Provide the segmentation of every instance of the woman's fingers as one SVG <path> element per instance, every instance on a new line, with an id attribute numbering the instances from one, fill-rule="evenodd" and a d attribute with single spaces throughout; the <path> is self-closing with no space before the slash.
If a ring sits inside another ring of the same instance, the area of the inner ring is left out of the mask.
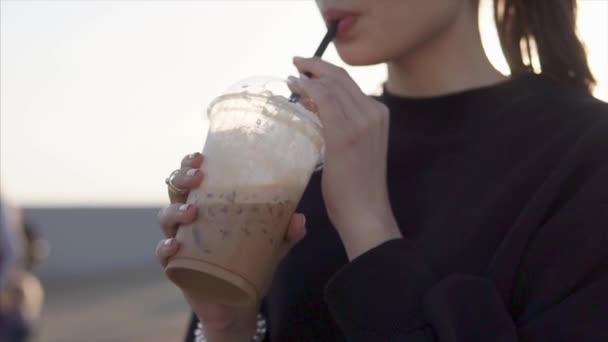
<path id="1" fill-rule="evenodd" d="M 284 240 L 284 244 L 279 252 L 282 259 L 291 249 L 296 244 L 304 238 L 306 234 L 306 229 L 305 225 L 306 223 L 306 219 L 304 215 L 300 213 L 295 213 L 292 217 L 289 223 L 285 236 Z"/>
<path id="2" fill-rule="evenodd" d="M 309 111 L 318 115 L 319 110 L 318 107 L 312 98 L 308 97 L 304 97 L 300 99 L 300 103 Z"/>
<path id="3" fill-rule="evenodd" d="M 351 120 L 358 126 L 365 124 L 365 118 L 361 116 L 369 110 L 363 108 L 366 106 L 367 97 L 345 69 L 327 62 L 319 58 L 304 58 L 294 57 L 294 64 L 300 72 L 301 76 L 299 80 L 309 93 L 310 97 L 319 105 L 319 113 L 322 120 L 322 114 L 331 115 L 342 113 L 344 119 Z M 302 74 L 307 72 L 313 75 L 311 78 L 303 77 Z M 338 127 L 342 127 L 344 123 L 340 123 Z M 341 111 L 334 108 L 332 107 L 339 107 Z M 313 88 L 317 88 L 316 93 Z"/>
<path id="4" fill-rule="evenodd" d="M 362 113 L 365 113 L 365 110 L 361 110 L 365 107 L 365 104 L 360 102 L 358 97 L 347 89 L 346 82 L 353 82 L 350 80 L 345 81 L 327 77 L 311 80 L 311 82 L 319 84 L 328 92 L 331 97 L 336 99 L 336 101 L 344 114 L 344 118 L 358 124 L 362 124 Z"/>
<path id="5" fill-rule="evenodd" d="M 306 232 L 305 223 L 306 225 L 306 219 L 304 214 L 299 213 L 295 213 L 292 217 L 285 236 L 285 242 L 290 243 L 295 243 L 301 240 L 305 236 Z"/>
<path id="6" fill-rule="evenodd" d="M 203 175 L 201 170 L 197 168 L 186 167 L 182 167 L 174 176 L 172 182 L 174 186 L 181 189 L 185 189 L 190 190 L 199 187 L 203 179 Z"/>
<path id="7" fill-rule="evenodd" d="M 202 164 L 204 158 L 202 154 L 198 152 L 194 152 L 184 157 L 181 162 L 181 166 L 182 168 L 186 167 L 193 168 L 199 168 Z"/>
<path id="8" fill-rule="evenodd" d="M 344 69 L 326 62 L 321 59 L 317 57 L 310 58 L 294 57 L 293 62 L 296 67 L 301 73 L 308 72 L 312 74 L 312 78 L 317 78 L 323 75 L 335 75 L 337 78 L 344 70 Z"/>
<path id="9" fill-rule="evenodd" d="M 180 246 L 178 241 L 173 238 L 170 238 L 165 240 L 161 240 L 158 244 L 156 248 L 156 254 L 159 261 L 162 266 L 166 267 L 170 258 L 178 252 Z"/>
<path id="10" fill-rule="evenodd" d="M 328 128 L 332 131 L 339 132 L 339 130 L 330 129 L 333 127 L 339 127 L 343 126 L 343 122 L 347 117 L 342 108 L 341 101 L 331 90 L 317 80 L 312 80 L 306 77 L 297 78 L 289 76 L 288 81 L 289 83 L 300 90 L 300 95 L 312 98 L 318 107 L 319 108 L 318 115 L 324 127 Z"/>
<path id="11" fill-rule="evenodd" d="M 318 114 L 318 108 L 316 104 L 312 98 L 306 94 L 303 94 L 304 91 L 297 81 L 297 78 L 294 76 L 289 76 L 287 79 L 287 85 L 290 90 L 294 93 L 299 95 L 300 97 L 298 102 L 304 106 L 308 111 Z"/>
<path id="12" fill-rule="evenodd" d="M 175 203 L 165 208 L 160 210 L 158 214 L 158 219 L 161 226 L 161 230 L 166 238 L 170 238 L 175 236 L 179 225 L 193 222 L 197 216 L 197 208 L 191 204 Z"/>
<path id="13" fill-rule="evenodd" d="M 188 196 L 189 190 L 199 187 L 203 179 L 202 171 L 200 171 L 204 158 L 202 154 L 197 152 L 188 155 L 183 158 L 181 162 L 181 167 L 177 173 L 172 178 L 172 185 L 180 189 L 188 190 L 184 193 L 178 193 L 169 188 L 168 187 L 168 192 L 171 203 L 181 202 L 185 202 Z"/>
<path id="14" fill-rule="evenodd" d="M 309 58 L 294 57 L 293 62 L 294 64 L 301 74 L 308 72 L 313 75 L 312 79 L 323 78 L 330 78 L 341 82 L 346 89 L 355 96 L 361 95 L 362 91 L 344 68 L 332 64 L 317 57 Z"/>

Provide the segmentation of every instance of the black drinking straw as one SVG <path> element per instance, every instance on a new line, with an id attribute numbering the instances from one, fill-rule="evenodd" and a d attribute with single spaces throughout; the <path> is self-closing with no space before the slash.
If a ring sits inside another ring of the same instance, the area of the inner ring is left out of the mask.
<path id="1" fill-rule="evenodd" d="M 321 57 L 325 51 L 329 44 L 334 38 L 338 30 L 339 21 L 334 21 L 329 25 L 328 30 L 316 51 L 313 57 Z M 289 97 L 289 102 L 295 103 L 300 99 L 300 95 L 294 93 Z M 310 78 L 312 75 L 310 72 L 306 72 L 303 74 Z"/>

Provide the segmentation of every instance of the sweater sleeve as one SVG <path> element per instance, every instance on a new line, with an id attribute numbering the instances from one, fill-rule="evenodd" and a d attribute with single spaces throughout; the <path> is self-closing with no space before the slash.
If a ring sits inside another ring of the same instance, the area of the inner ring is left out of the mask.
<path id="1" fill-rule="evenodd" d="M 410 240 L 396 239 L 387 242 L 358 257 L 338 272 L 327 285 L 325 295 L 326 301 L 336 321 L 340 326 L 349 341 L 442 341 L 517 341 L 514 325 L 491 282 L 484 278 L 462 275 L 455 275 L 439 280 Z M 489 339 L 487 337 L 501 335 L 501 339 Z"/>
<path id="2" fill-rule="evenodd" d="M 533 342 L 556 341 L 608 341 L 608 164 L 606 157 L 608 152 L 607 125 L 598 126 L 569 154 L 572 167 L 556 170 L 554 179 L 562 179 L 552 188 L 560 191 L 534 207 L 539 219 L 522 226 L 525 238 L 505 237 L 505 249 L 516 256 L 503 266 L 516 273 L 513 282 L 504 279 L 493 281 L 489 272 L 488 278 L 462 274 L 453 274 L 440 279 L 414 242 L 406 239 L 397 239 L 386 242 L 357 257 L 335 274 L 325 287 L 325 300 L 335 320 L 349 341 L 404 341 L 413 342 L 518 341 Z M 524 248 L 520 251 L 508 243 L 515 241 Z"/>
<path id="3" fill-rule="evenodd" d="M 590 263 L 590 255 L 583 252 L 573 260 L 566 257 L 572 253 L 552 254 L 554 267 L 571 275 L 553 279 L 554 287 L 549 280 L 538 281 L 540 288 L 531 287 L 528 308 L 514 321 L 508 309 L 491 280 L 487 278 L 461 274 L 455 274 L 439 280 L 411 241 L 400 239 L 389 241 L 365 253 L 344 267 L 331 279 L 326 288 L 325 299 L 336 321 L 349 341 L 463 342 L 468 341 L 608 341 L 608 281 L 608 264 L 606 254 L 595 247 L 606 243 L 606 230 L 594 229 L 602 234 L 595 237 L 591 248 L 599 253 L 592 252 L 594 261 Z M 594 227 L 608 227 L 608 206 L 603 212 L 595 211 L 593 223 Z M 581 269 L 578 259 L 585 260 L 589 272 L 574 271 Z M 543 293 L 557 293 L 551 299 L 543 298 Z M 555 276 L 553 272 L 547 272 L 543 279 Z M 584 221 L 590 222 L 588 215 Z M 542 273 L 540 269 L 532 272 Z"/>

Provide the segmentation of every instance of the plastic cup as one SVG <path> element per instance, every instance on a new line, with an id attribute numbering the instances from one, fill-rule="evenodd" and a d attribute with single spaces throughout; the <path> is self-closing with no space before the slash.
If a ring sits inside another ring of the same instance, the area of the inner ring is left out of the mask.
<path id="1" fill-rule="evenodd" d="M 177 285 L 197 297 L 209 302 L 232 305 L 251 305 L 260 301 L 267 289 L 279 260 L 279 254 L 290 219 L 314 170 L 322 164 L 324 146 L 319 118 L 299 104 L 288 102 L 289 91 L 283 80 L 267 77 L 256 77 L 241 81 L 213 100 L 208 108 L 209 129 L 203 152 L 205 159 L 202 169 L 205 178 L 201 187 L 190 192 L 187 202 L 199 208 L 196 222 L 179 227 L 176 238 L 181 244 L 180 251 L 169 261 L 166 271 L 168 278 Z"/>

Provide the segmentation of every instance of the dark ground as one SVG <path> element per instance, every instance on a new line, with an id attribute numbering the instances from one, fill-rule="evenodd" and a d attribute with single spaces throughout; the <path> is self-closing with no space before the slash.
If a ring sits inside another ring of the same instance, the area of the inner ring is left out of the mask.
<path id="1" fill-rule="evenodd" d="M 165 278 L 159 268 L 102 275 L 69 283 L 49 282 L 45 284 L 46 298 L 38 341 L 45 342 L 165 342 L 181 341 L 188 321 L 189 310 L 179 291 Z"/>

